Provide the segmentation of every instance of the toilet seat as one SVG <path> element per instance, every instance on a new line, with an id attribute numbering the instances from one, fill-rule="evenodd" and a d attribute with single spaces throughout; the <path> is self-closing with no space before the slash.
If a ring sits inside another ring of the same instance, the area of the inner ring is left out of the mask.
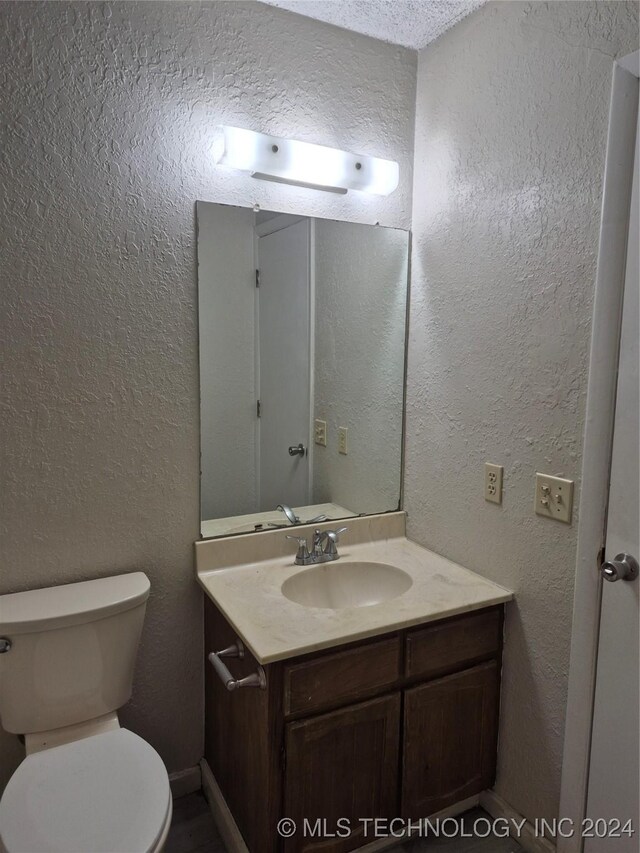
<path id="1" fill-rule="evenodd" d="M 160 849 L 166 837 L 171 818 L 172 806 L 168 776 L 161 758 L 149 744 L 130 731 L 121 728 L 28 755 L 11 778 L 0 802 L 0 848 L 12 853 L 151 853 Z"/>

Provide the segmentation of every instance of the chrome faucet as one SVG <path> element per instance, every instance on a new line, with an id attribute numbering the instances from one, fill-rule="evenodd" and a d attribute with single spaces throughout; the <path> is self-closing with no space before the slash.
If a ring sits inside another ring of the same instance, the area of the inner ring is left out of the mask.
<path id="1" fill-rule="evenodd" d="M 303 523 L 304 524 L 318 523 L 326 520 L 327 516 L 325 515 L 319 515 L 301 523 L 300 517 L 296 516 L 291 507 L 285 504 L 279 504 L 276 509 L 283 512 L 288 522 L 293 526 Z M 267 524 L 268 527 L 279 528 L 285 527 L 288 525 L 271 522 Z"/>
<path id="2" fill-rule="evenodd" d="M 284 504 L 279 504 L 275 509 L 282 511 L 291 525 L 297 525 L 300 521 L 299 517 L 297 517 L 293 511 L 288 505 Z"/>
<path id="3" fill-rule="evenodd" d="M 298 548 L 295 559 L 295 565 L 308 565 L 336 560 L 339 556 L 337 549 L 340 534 L 347 530 L 346 526 L 333 531 L 329 530 L 325 531 L 316 530 L 313 534 L 311 544 L 311 549 L 309 549 L 306 538 L 297 536 L 287 535 L 287 539 L 295 540 L 298 544 Z"/>

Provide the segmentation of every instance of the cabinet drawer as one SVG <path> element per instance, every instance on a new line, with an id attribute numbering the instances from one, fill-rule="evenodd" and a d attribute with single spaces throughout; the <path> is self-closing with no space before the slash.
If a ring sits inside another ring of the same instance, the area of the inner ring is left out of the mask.
<path id="1" fill-rule="evenodd" d="M 370 695 L 396 683 L 400 675 L 400 637 L 394 637 L 360 647 L 325 655 L 315 659 L 284 667 L 284 710 L 287 715 L 314 710 Z"/>
<path id="2" fill-rule="evenodd" d="M 498 607 L 466 615 L 411 632 L 406 636 L 406 675 L 410 677 L 417 676 L 432 677 L 483 659 L 497 652 L 500 647 L 502 616 L 502 608 Z"/>

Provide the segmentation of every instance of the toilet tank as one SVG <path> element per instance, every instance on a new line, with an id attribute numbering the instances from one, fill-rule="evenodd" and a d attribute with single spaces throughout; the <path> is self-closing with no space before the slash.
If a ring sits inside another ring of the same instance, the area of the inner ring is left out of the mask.
<path id="1" fill-rule="evenodd" d="M 0 596 L 0 637 L 9 640 L 10 649 L 0 655 L 0 723 L 6 731 L 21 734 L 46 731 L 88 721 L 117 710 L 130 699 L 135 661 L 143 624 L 150 583 L 145 574 L 137 572 L 117 576 Z"/>

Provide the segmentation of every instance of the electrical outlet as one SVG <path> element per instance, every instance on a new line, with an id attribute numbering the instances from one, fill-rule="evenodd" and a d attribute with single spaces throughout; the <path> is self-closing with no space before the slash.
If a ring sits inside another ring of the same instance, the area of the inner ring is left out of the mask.
<path id="1" fill-rule="evenodd" d="M 536 514 L 569 524 L 571 524 L 573 499 L 573 492 L 574 482 L 560 477 L 536 473 L 535 503 L 534 507 Z"/>
<path id="2" fill-rule="evenodd" d="M 347 455 L 348 451 L 348 442 L 347 438 L 348 428 L 344 427 L 338 427 L 338 450 L 340 454 Z"/>
<path id="3" fill-rule="evenodd" d="M 327 421 L 316 419 L 314 422 L 314 441 L 316 445 L 327 446 Z"/>
<path id="4" fill-rule="evenodd" d="M 502 494 L 503 466 L 490 463 L 485 463 L 485 477 L 484 494 L 485 500 L 498 504 L 502 504 Z"/>

